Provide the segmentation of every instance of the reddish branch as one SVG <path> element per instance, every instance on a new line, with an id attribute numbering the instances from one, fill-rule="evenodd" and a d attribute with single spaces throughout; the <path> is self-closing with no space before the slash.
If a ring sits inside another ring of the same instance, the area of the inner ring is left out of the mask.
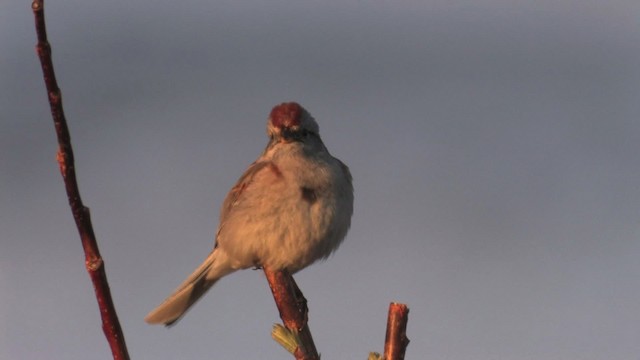
<path id="1" fill-rule="evenodd" d="M 319 360 L 319 356 L 315 347 L 307 322 L 308 309 L 306 304 L 306 300 L 291 275 L 288 271 L 273 271 L 265 267 L 264 272 L 268 281 L 282 320 L 286 328 L 299 336 L 300 344 L 295 351 L 294 355 L 297 360 Z"/>
<path id="2" fill-rule="evenodd" d="M 64 182 L 69 202 L 85 253 L 85 265 L 93 284 L 102 320 L 102 327 L 113 354 L 115 360 L 128 360 L 129 357 L 121 327 L 118 320 L 111 296 L 105 272 L 104 262 L 101 257 L 91 223 L 89 209 L 82 204 L 76 178 L 73 153 L 70 141 L 70 136 L 63 110 L 61 95 L 55 76 L 51 55 L 51 48 L 47 38 L 44 14 L 44 0 L 34 0 L 32 4 L 38 41 L 36 48 L 40 60 L 52 115 L 58 140 L 57 159 Z"/>
<path id="3" fill-rule="evenodd" d="M 389 307 L 384 354 L 384 360 L 404 360 L 406 348 L 409 343 L 409 340 L 406 335 L 406 329 L 408 318 L 409 309 L 405 304 L 391 303 Z"/>

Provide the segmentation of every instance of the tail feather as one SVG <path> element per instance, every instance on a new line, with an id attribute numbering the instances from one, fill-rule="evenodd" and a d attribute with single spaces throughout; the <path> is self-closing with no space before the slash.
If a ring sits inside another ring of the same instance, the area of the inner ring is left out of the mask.
<path id="1" fill-rule="evenodd" d="M 222 264 L 216 264 L 217 251 L 213 251 L 207 258 L 177 289 L 156 308 L 147 315 L 144 320 L 150 324 L 163 324 L 168 326 L 172 325 L 181 318 L 190 307 L 210 288 L 223 276 L 234 270 L 223 266 L 214 266 Z"/>

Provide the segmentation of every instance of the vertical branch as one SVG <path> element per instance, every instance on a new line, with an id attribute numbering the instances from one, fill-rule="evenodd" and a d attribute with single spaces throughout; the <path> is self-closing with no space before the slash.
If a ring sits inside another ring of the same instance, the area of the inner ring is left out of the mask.
<path id="1" fill-rule="evenodd" d="M 287 270 L 277 271 L 264 267 L 264 272 L 268 281 L 282 320 L 286 328 L 300 340 L 296 342 L 297 347 L 293 354 L 297 360 L 320 360 L 312 337 L 307 322 L 308 309 L 306 304 L 306 300 L 291 275 Z"/>
<path id="2" fill-rule="evenodd" d="M 406 335 L 406 329 L 408 318 L 409 309 L 405 304 L 395 303 L 391 303 L 389 307 L 384 353 L 384 360 L 403 360 L 405 355 L 407 345 L 409 344 L 409 340 Z"/>
<path id="3" fill-rule="evenodd" d="M 70 136 L 63 109 L 61 95 L 55 76 L 51 54 L 51 48 L 47 38 L 44 14 L 44 0 L 34 0 L 32 5 L 38 42 L 36 48 L 42 69 L 50 106 L 58 141 L 57 159 L 64 182 L 69 203 L 81 240 L 85 255 L 85 266 L 93 284 L 102 320 L 102 327 L 115 360 L 128 360 L 129 357 L 121 327 L 119 323 L 111 296 L 106 276 L 104 264 L 99 251 L 92 225 L 88 208 L 84 206 L 81 200 L 76 178 L 73 153 L 70 140 Z"/>

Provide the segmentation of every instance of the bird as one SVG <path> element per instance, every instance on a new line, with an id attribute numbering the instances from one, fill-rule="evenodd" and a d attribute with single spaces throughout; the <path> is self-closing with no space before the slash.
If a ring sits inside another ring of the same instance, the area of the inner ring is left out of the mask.
<path id="1" fill-rule="evenodd" d="M 266 267 L 273 270 L 286 270 L 293 274 L 318 261 L 328 258 L 342 243 L 350 227 L 353 212 L 354 192 L 350 170 L 344 163 L 330 154 L 320 137 L 318 124 L 306 109 L 296 102 L 286 102 L 275 106 L 270 112 L 267 123 L 268 144 L 259 157 L 249 166 L 229 192 L 223 202 L 213 248 L 204 261 L 175 291 L 145 317 L 145 321 L 150 324 L 174 325 L 220 278 L 242 269 Z"/>

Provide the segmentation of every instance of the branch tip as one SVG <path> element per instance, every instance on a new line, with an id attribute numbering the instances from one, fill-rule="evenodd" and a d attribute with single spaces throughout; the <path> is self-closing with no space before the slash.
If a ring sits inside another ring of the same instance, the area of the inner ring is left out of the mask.
<path id="1" fill-rule="evenodd" d="M 404 304 L 392 302 L 389 306 L 385 343 L 384 360 L 403 360 L 405 355 L 406 349 L 409 343 L 409 340 L 406 335 L 406 329 L 408 318 L 409 308 Z"/>
<path id="2" fill-rule="evenodd" d="M 32 9 L 35 13 L 37 11 L 42 11 L 43 5 L 42 1 L 40 0 L 34 0 L 31 5 Z"/>

